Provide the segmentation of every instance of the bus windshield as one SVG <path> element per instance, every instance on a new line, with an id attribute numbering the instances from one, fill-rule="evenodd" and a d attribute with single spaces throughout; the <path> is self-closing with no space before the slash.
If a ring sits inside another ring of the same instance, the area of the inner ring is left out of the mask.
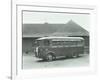
<path id="1" fill-rule="evenodd" d="M 36 46 L 50 46 L 50 41 L 48 40 L 37 40 L 36 42 Z"/>
<path id="2" fill-rule="evenodd" d="M 49 40 L 45 40 L 43 41 L 44 45 L 45 46 L 49 46 L 50 45 L 50 41 Z"/>

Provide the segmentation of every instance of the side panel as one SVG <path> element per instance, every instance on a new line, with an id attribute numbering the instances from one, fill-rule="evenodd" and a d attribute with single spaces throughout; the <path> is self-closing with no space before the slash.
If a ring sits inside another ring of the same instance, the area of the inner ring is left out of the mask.
<path id="1" fill-rule="evenodd" d="M 56 57 L 59 56 L 57 57 L 62 56 L 70 56 L 74 53 L 79 54 L 83 54 L 84 52 L 84 47 L 54 47 L 54 45 L 51 49 L 51 47 L 42 47 L 38 48 L 38 52 L 36 56 L 36 57 L 41 58 L 45 58 L 47 54 L 47 53 L 52 52 Z"/>
<path id="2" fill-rule="evenodd" d="M 54 48 L 49 48 L 48 50 L 55 53 L 55 56 L 69 56 L 73 54 L 73 53 L 82 54 L 84 53 L 84 47 L 52 47 Z"/>

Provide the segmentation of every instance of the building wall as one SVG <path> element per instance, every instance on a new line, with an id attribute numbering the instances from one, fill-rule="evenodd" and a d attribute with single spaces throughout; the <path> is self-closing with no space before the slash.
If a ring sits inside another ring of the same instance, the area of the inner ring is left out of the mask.
<path id="1" fill-rule="evenodd" d="M 27 52 L 32 52 L 33 50 L 33 46 L 35 45 L 33 45 L 36 38 L 23 38 L 22 41 L 22 52 L 29 53 Z"/>

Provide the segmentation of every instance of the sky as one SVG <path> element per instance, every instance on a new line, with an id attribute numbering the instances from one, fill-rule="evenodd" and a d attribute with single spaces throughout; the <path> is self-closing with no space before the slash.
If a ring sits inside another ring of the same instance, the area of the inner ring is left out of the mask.
<path id="1" fill-rule="evenodd" d="M 28 12 L 24 11 L 23 14 L 23 23 L 26 24 L 32 24 L 41 23 L 45 24 L 43 23 L 56 24 L 63 24 L 61 23 L 65 24 L 69 21 L 72 20 L 88 31 L 89 31 L 90 25 L 90 15 L 88 14 L 74 14 L 60 13 L 55 13 L 41 12 L 30 12 L 26 11 Z"/>

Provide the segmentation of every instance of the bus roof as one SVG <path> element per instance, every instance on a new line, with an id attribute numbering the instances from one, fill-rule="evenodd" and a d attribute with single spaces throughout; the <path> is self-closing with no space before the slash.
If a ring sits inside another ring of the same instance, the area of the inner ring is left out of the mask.
<path id="1" fill-rule="evenodd" d="M 58 41 L 76 41 L 85 40 L 81 37 L 44 37 L 36 39 L 39 40 L 46 40 L 49 39 L 47 40 Z"/>

